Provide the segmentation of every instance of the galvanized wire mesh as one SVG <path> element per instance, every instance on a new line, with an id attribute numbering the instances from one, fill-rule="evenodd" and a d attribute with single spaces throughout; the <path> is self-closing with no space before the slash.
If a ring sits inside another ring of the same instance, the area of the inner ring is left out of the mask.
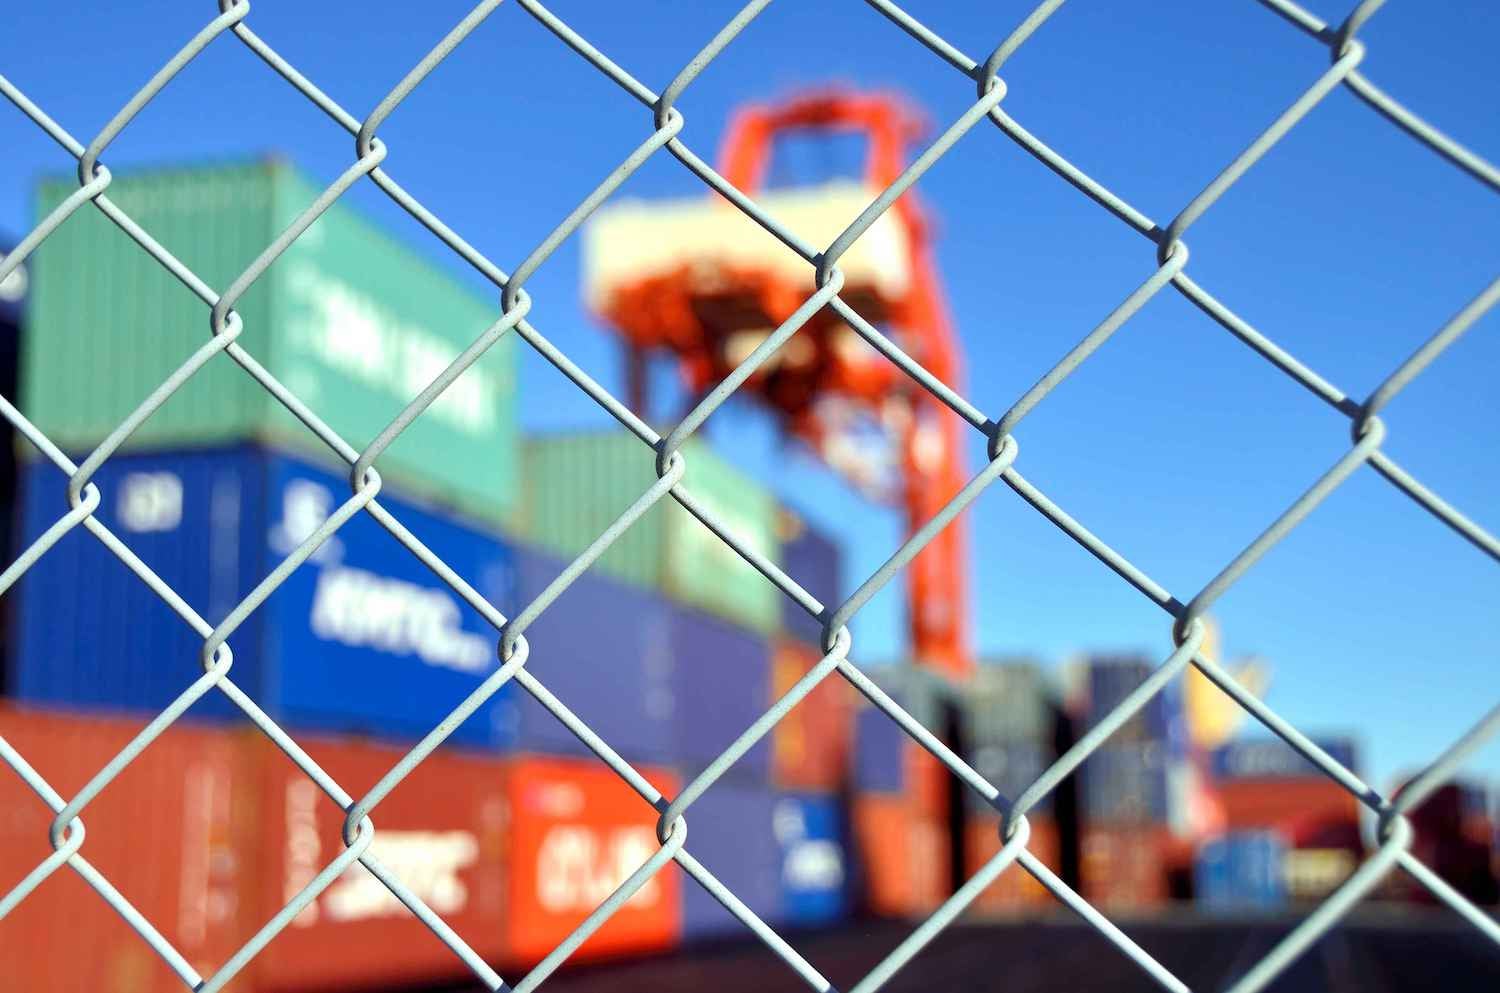
<path id="1" fill-rule="evenodd" d="M 1500 562 L 1500 541 L 1418 480 L 1385 452 L 1381 409 L 1500 299 L 1500 278 L 1486 286 L 1363 401 L 1353 398 L 1252 326 L 1185 273 L 1190 252 L 1183 236 L 1246 172 L 1335 88 L 1345 86 L 1380 115 L 1478 182 L 1500 192 L 1500 170 L 1438 130 L 1378 87 L 1359 68 L 1368 54 L 1357 32 L 1384 0 L 1364 0 L 1339 24 L 1330 24 L 1287 0 L 1260 2 L 1330 52 L 1331 66 L 1163 227 L 1030 133 L 1004 110 L 1004 63 L 1059 9 L 1063 0 L 1041 2 L 981 63 L 888 0 L 866 2 L 977 86 L 977 99 L 829 246 L 808 245 L 719 175 L 682 140 L 686 120 L 675 104 L 695 79 L 770 2 L 748 2 L 658 94 L 535 0 L 514 1 L 593 68 L 607 76 L 652 112 L 650 134 L 509 274 L 485 257 L 381 168 L 388 153 L 376 131 L 426 77 L 502 2 L 482 1 L 362 119 L 349 113 L 249 27 L 249 0 L 218 0 L 219 12 L 85 145 L 0 75 L 0 93 L 76 160 L 80 185 L 0 263 L 1 280 L 71 215 L 91 204 L 202 300 L 210 318 L 208 339 L 77 466 L 4 397 L 0 410 L 41 453 L 69 475 L 66 511 L 0 575 L 2 593 L 64 534 L 80 526 L 92 533 L 203 638 L 202 673 L 71 799 L 60 795 L 2 738 L 0 756 L 56 813 L 49 835 L 54 851 L 0 900 L 0 920 L 63 865 L 80 875 L 193 990 L 218 991 L 351 863 L 361 862 L 492 990 L 534 990 L 655 873 L 674 860 L 815 990 L 832 990 L 830 981 L 691 856 L 687 815 L 696 799 L 822 680 L 837 672 L 1003 814 L 1000 851 L 851 989 L 863 993 L 880 988 L 1002 872 L 1027 871 L 1167 990 L 1188 987 L 1031 854 L 1026 813 L 1188 665 L 1200 671 L 1374 813 L 1379 846 L 1357 871 L 1230 987 L 1236 993 L 1261 989 L 1398 866 L 1498 944 L 1500 927 L 1411 854 L 1408 814 L 1500 727 L 1500 706 L 1464 734 L 1394 800 L 1361 781 L 1202 654 L 1205 615 L 1225 592 L 1363 464 L 1369 466 L 1481 552 Z M 1173 595 L 1031 484 L 1016 468 L 1018 423 L 1151 298 L 1169 284 L 1260 356 L 1349 420 L 1352 447 L 1208 583 L 1185 601 Z M 997 478 L 1172 618 L 1174 649 L 1152 675 L 1017 798 L 1004 797 L 865 676 L 852 660 L 848 621 L 961 511 Z M 1157 269 L 1002 415 L 994 419 L 930 374 L 842 300 L 839 258 L 894 201 L 985 118 L 1010 140 L 1154 245 Z M 940 513 L 913 535 L 841 605 L 825 605 L 740 539 L 693 496 L 681 446 L 766 359 L 822 308 L 831 307 L 863 338 L 987 439 L 989 461 Z M 669 495 L 823 624 L 825 657 L 675 797 L 664 797 L 529 672 L 526 628 L 643 513 Z M 511 679 L 520 684 L 659 812 L 659 849 L 542 962 L 511 986 L 370 851 L 377 806 L 452 730 Z M 528 322 L 527 280 L 643 162 L 663 149 L 804 259 L 816 291 L 673 429 L 661 437 Z M 380 504 L 379 456 L 477 358 L 508 332 L 519 336 L 642 442 L 642 458 L 654 458 L 658 480 L 516 617 L 507 619 Z M 367 512 L 496 628 L 502 665 L 360 798 L 350 796 L 233 682 L 230 639 L 246 617 L 353 515 Z M 213 974 L 202 976 L 85 857 L 84 812 L 90 802 L 198 698 L 222 692 L 344 811 L 344 850 Z M 503 307 L 499 318 L 360 451 L 341 438 L 237 342 L 244 328 L 233 306 L 291 243 L 358 180 L 366 177 L 499 288 Z M 90 477 L 168 397 L 223 352 L 349 465 L 352 495 L 215 628 L 93 515 L 102 497 Z M 110 171 L 99 161 L 112 142 L 185 66 L 226 33 L 233 36 L 354 138 L 356 160 L 223 291 L 204 282 L 109 199 Z"/>

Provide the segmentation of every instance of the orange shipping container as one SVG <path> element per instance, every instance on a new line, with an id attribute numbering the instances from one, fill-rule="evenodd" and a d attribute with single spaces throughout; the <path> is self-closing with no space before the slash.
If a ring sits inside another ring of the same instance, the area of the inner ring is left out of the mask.
<path id="1" fill-rule="evenodd" d="M 1013 861 L 995 881 L 980 894 L 970 906 L 971 911 L 979 913 L 1007 912 L 1055 905 L 1055 897 L 1031 875 Z M 973 815 L 965 826 L 966 855 L 965 860 L 965 877 L 971 877 L 999 852 L 1001 845 L 999 833 L 1000 820 L 998 815 Z M 1061 849 L 1057 825 L 1051 818 L 1033 813 L 1028 819 L 1031 831 L 1026 848 L 1056 874 L 1060 870 Z"/>
<path id="2" fill-rule="evenodd" d="M 250 877 L 237 836 L 253 813 L 251 778 L 233 738 L 210 730 L 174 728 L 157 740 L 82 811 L 86 837 L 81 853 L 204 976 L 220 965 L 238 947 L 257 912 L 242 899 L 244 880 Z M 120 993 L 182 993 L 184 983 L 72 868 L 64 864 L 0 923 L 0 987 L 15 991 L 92 990 Z M 138 732 L 144 721 L 61 715 L 6 706 L 0 709 L 0 734 L 66 799 L 70 798 Z M 0 770 L 0 893 L 7 892 L 53 851 L 47 839 L 53 811 L 7 767 Z"/>
<path id="3" fill-rule="evenodd" d="M 606 768 L 588 761 L 496 757 L 441 751 L 418 765 L 374 811 L 372 853 L 486 960 L 506 966 L 506 977 L 548 953 L 654 851 L 656 811 Z M 254 730 L 173 726 L 122 772 L 82 813 L 87 832 L 82 852 L 204 976 L 211 974 L 341 851 L 344 812 L 265 738 Z M 241 993 L 293 993 L 465 980 L 468 968 L 357 862 L 330 885 L 240 972 L 227 989 Z M 0 989 L 181 993 L 184 983 L 74 871 L 64 865 L 0 923 Z M 0 732 L 65 798 L 74 794 L 139 731 L 144 719 L 109 719 L 0 707 Z M 669 865 L 579 950 L 573 960 L 669 947 L 679 935 L 681 874 Z M 17 776 L 0 774 L 0 893 L 7 892 L 51 852 L 47 838 L 52 812 Z M 401 748 L 299 735 L 299 742 L 326 772 L 358 799 L 404 754 Z M 646 770 L 648 778 L 670 795 L 678 787 L 671 775 Z"/>
<path id="4" fill-rule="evenodd" d="M 841 786 L 847 774 L 852 746 L 854 701 L 852 689 L 841 675 L 832 671 L 775 726 L 772 732 L 773 781 L 783 789 L 834 790 Z M 789 639 L 782 639 L 776 644 L 773 665 L 773 698 L 778 699 L 787 692 L 819 662 L 822 656 L 812 647 Z"/>
<path id="5" fill-rule="evenodd" d="M 949 842 L 941 819 L 921 815 L 913 804 L 900 795 L 864 794 L 854 800 L 852 811 L 854 845 L 866 909 L 884 916 L 906 917 L 930 912 L 948 896 Z"/>
<path id="6" fill-rule="evenodd" d="M 494 962 L 505 952 L 507 800 L 502 760 L 440 751 L 420 763 L 370 814 L 376 829 L 369 851 L 483 957 Z M 248 967 L 256 992 L 279 993 L 469 978 L 469 968 L 359 863 L 352 865 L 278 935 Z M 341 836 L 345 812 L 266 738 L 243 731 L 262 779 L 260 837 L 247 839 L 247 850 L 259 852 L 257 928 L 345 849 Z M 405 754 L 402 748 L 298 735 L 298 741 L 320 767 L 358 800 Z"/>
<path id="7" fill-rule="evenodd" d="M 617 775 L 595 760 L 524 757 L 511 760 L 508 787 L 512 816 L 507 961 L 529 963 L 542 959 L 659 848 L 655 831 L 658 813 Z M 663 868 L 568 960 L 574 962 L 672 947 L 680 935 L 682 873 L 670 863 Z M 675 796 L 680 784 L 668 771 L 642 768 L 643 775 L 666 796 Z"/>
<path id="8" fill-rule="evenodd" d="M 1099 906 L 1142 909 L 1160 906 L 1168 897 L 1166 865 L 1164 855 L 1165 829 L 1146 825 L 1086 825 L 1079 834 L 1081 896 Z"/>

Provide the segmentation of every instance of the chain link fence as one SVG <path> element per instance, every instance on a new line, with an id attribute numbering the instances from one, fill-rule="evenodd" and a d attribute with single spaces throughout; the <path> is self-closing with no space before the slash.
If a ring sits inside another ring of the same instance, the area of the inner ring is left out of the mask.
<path id="1" fill-rule="evenodd" d="M 816 968 L 692 857 L 688 828 L 692 803 L 824 678 L 844 678 L 1002 813 L 1002 849 L 850 991 L 878 990 L 1003 872 L 1028 872 L 1168 991 L 1189 988 L 1029 852 L 1027 812 L 1187 666 L 1194 666 L 1373 812 L 1379 846 L 1348 880 L 1232 984 L 1233 993 L 1262 989 L 1392 871 L 1405 871 L 1497 944 L 1500 926 L 1409 853 L 1412 831 L 1405 815 L 1447 779 L 1471 752 L 1500 730 L 1500 705 L 1438 757 L 1395 799 L 1356 777 L 1202 654 L 1206 615 L 1218 599 L 1355 471 L 1366 464 L 1482 553 L 1500 562 L 1500 541 L 1414 477 L 1382 448 L 1387 429 L 1378 413 L 1500 299 L 1500 278 L 1484 287 L 1363 401 L 1352 397 L 1252 326 L 1187 274 L 1187 232 L 1249 169 L 1340 85 L 1467 176 L 1500 193 L 1500 170 L 1436 129 L 1376 85 L 1360 69 L 1369 54 L 1357 34 L 1383 0 L 1364 0 L 1341 23 L 1329 23 L 1287 0 L 1262 0 L 1263 5 L 1330 53 L 1330 66 L 1172 219 L 1161 226 L 1033 135 L 1004 110 L 1004 64 L 1063 3 L 1042 2 L 980 62 L 888 0 L 866 2 L 976 88 L 978 98 L 830 246 L 809 246 L 716 173 L 682 138 L 686 120 L 675 104 L 694 80 L 770 2 L 746 4 L 658 94 L 535 0 L 513 0 L 578 55 L 580 71 L 600 71 L 641 103 L 655 122 L 648 136 L 509 274 L 482 255 L 382 169 L 388 150 L 377 134 L 382 123 L 502 0 L 482 1 L 361 120 L 343 108 L 251 28 L 249 0 L 218 0 L 219 11 L 88 143 L 81 142 L 1 75 L 0 92 L 76 161 L 80 186 L 0 263 L 1 281 L 77 210 L 98 209 L 201 300 L 208 316 L 208 338 L 78 465 L 2 397 L 0 410 L 32 445 L 70 476 L 66 509 L 0 576 L 3 592 L 65 533 L 82 526 L 106 546 L 202 638 L 202 673 L 74 796 L 62 797 L 2 738 L 0 756 L 54 811 L 51 854 L 0 900 L 0 920 L 54 872 L 76 871 L 194 991 L 217 992 L 353 862 L 361 862 L 492 990 L 534 990 L 651 877 L 673 861 L 729 909 L 813 990 L 833 989 Z M 1170 285 L 1231 334 L 1349 421 L 1350 449 L 1201 590 L 1179 599 L 1094 534 L 1020 474 L 1015 429 L 1038 404 L 1155 295 Z M 1149 678 L 1018 797 L 1005 797 L 870 681 L 851 658 L 850 619 L 961 511 L 998 479 L 1171 618 L 1174 649 Z M 840 299 L 840 258 L 885 210 L 965 135 L 985 121 L 1154 246 L 1156 270 L 1001 416 L 991 417 L 929 373 Z M 683 444 L 763 362 L 824 306 L 832 308 L 862 337 L 988 440 L 988 462 L 939 513 L 913 535 L 842 604 L 822 604 L 730 530 L 693 496 Z M 664 797 L 529 672 L 526 628 L 643 513 L 667 497 L 676 501 L 823 624 L 825 658 L 675 797 Z M 508 983 L 371 852 L 380 802 L 487 698 L 512 679 L 556 716 L 657 811 L 660 848 L 531 972 Z M 528 322 L 527 280 L 633 172 L 663 149 L 807 261 L 816 292 L 664 437 L 656 433 Z M 466 369 L 506 333 L 519 336 L 641 441 L 641 458 L 655 460 L 658 480 L 517 616 L 506 618 L 380 504 L 379 456 Z M 234 683 L 231 638 L 248 616 L 353 515 L 368 513 L 495 627 L 501 666 L 361 797 L 351 797 Z M 85 857 L 85 813 L 89 803 L 198 698 L 223 693 L 345 812 L 344 850 L 213 974 L 203 977 Z M 290 245 L 349 188 L 366 177 L 500 289 L 501 316 L 361 450 L 339 436 L 238 342 L 244 327 L 234 305 Z M 223 352 L 350 465 L 352 496 L 214 627 L 92 515 L 102 496 L 90 477 L 168 397 Z M 187 64 L 214 44 L 242 44 L 354 138 L 355 161 L 226 288 L 207 285 L 110 200 L 110 170 L 100 160 L 113 141 Z"/>

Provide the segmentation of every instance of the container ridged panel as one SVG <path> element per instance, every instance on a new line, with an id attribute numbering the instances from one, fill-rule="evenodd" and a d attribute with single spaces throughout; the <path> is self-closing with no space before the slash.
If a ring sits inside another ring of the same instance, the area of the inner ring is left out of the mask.
<path id="1" fill-rule="evenodd" d="M 425 385 L 499 317 L 499 299 L 485 300 L 352 209 L 336 204 L 290 246 L 266 276 L 275 286 L 275 341 L 271 370 L 337 432 L 360 448 L 370 442 Z M 497 342 L 392 443 L 379 462 L 386 475 L 425 496 L 448 502 L 470 516 L 494 523 L 505 522 L 513 509 L 517 454 L 514 339 Z M 274 231 L 284 230 L 322 191 L 287 165 L 274 164 Z M 327 449 L 284 407 L 266 396 L 266 429 L 280 439 L 328 459 Z"/>
<path id="2" fill-rule="evenodd" d="M 22 410 L 42 431 L 70 452 L 96 445 L 211 334 L 207 310 L 196 296 L 108 219 L 93 210 L 77 212 L 62 224 L 35 258 L 27 335 L 23 343 Z M 271 174 L 263 164 L 155 172 L 114 180 L 110 196 L 156 240 L 212 286 L 226 287 L 271 240 Z M 252 432 L 269 400 L 264 391 L 232 362 L 211 361 L 166 401 L 129 439 L 129 448 L 210 445 Z M 271 282 L 261 280 L 236 306 L 246 325 L 239 342 L 251 352 L 264 355 L 271 338 Z M 44 181 L 37 195 L 38 216 L 45 216 L 76 188 L 76 180 Z"/>
<path id="3" fill-rule="evenodd" d="M 627 581 L 661 590 L 672 597 L 767 635 L 778 629 L 782 594 L 676 502 L 662 501 L 653 506 L 598 559 L 596 568 Z M 523 531 L 538 545 L 559 553 L 575 556 L 656 481 L 652 453 L 635 438 L 622 434 L 588 434 L 551 437 L 525 442 L 526 505 L 523 514 Z M 748 545 L 777 562 L 779 558 L 775 532 L 776 502 L 770 493 L 698 443 L 683 448 L 689 467 L 684 484 Z"/>

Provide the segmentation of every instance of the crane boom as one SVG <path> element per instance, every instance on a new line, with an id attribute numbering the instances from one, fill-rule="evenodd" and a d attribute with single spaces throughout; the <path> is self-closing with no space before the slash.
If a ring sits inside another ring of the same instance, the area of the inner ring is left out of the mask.
<path id="1" fill-rule="evenodd" d="M 814 287 L 808 264 L 716 193 L 694 204 L 623 205 L 601 213 L 585 238 L 588 305 L 635 350 L 672 352 L 691 391 L 710 390 L 805 300 Z M 830 467 L 905 509 L 908 534 L 923 526 L 960 490 L 966 479 L 959 417 L 862 339 L 830 308 L 823 308 L 744 384 L 743 391 L 776 413 L 785 435 L 805 441 Z M 826 92 L 741 109 L 730 122 L 720 154 L 720 174 L 810 244 L 828 245 L 905 168 L 907 147 L 921 132 L 920 120 L 899 98 L 886 94 Z M 916 197 L 908 190 L 838 260 L 846 278 L 840 297 L 950 388 L 962 389 L 960 356 L 932 251 L 930 226 Z M 907 587 L 912 647 L 916 662 L 964 679 L 972 670 L 965 531 L 961 517 L 945 527 L 911 563 Z M 858 180 L 784 191 L 763 188 L 776 138 L 792 132 L 863 135 L 868 141 L 864 173 Z M 890 453 L 888 480 L 855 456 L 847 435 L 854 420 L 877 431 Z"/>

